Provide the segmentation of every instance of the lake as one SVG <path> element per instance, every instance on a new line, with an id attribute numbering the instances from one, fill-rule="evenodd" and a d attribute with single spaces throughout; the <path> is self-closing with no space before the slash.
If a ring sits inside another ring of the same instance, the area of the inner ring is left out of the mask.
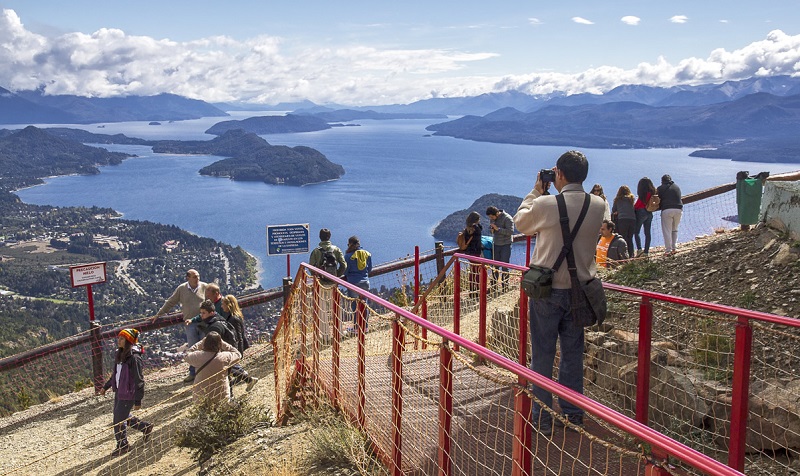
<path id="1" fill-rule="evenodd" d="M 332 242 L 344 249 L 350 235 L 359 235 L 363 247 L 371 252 L 376 264 L 413 254 L 415 244 L 428 251 L 435 246 L 431 231 L 442 218 L 454 211 L 468 207 L 477 198 L 489 192 L 525 196 L 533 186 L 538 169 L 552 167 L 559 155 L 571 147 L 535 146 L 483 143 L 444 137 L 432 137 L 424 128 L 434 120 L 363 120 L 358 127 L 340 127 L 318 132 L 261 136 L 274 145 L 314 147 L 347 171 L 340 180 L 301 187 L 279 186 L 201 176 L 197 171 L 219 157 L 154 154 L 149 147 L 113 145 L 105 148 L 139 155 L 116 166 L 102 167 L 100 175 L 48 178 L 45 184 L 17 192 L 24 202 L 43 205 L 112 207 L 129 219 L 145 220 L 174 225 L 197 234 L 241 246 L 261 261 L 260 283 L 266 288 L 278 286 L 286 271 L 286 256 L 266 257 L 266 225 L 311 223 L 311 249 L 316 246 L 319 228 L 327 227 L 333 232 Z M 797 164 L 764 164 L 689 157 L 690 149 L 612 150 L 582 149 L 590 161 L 588 188 L 597 181 L 611 197 L 622 183 L 634 189 L 640 177 L 647 175 L 658 185 L 663 174 L 669 173 L 685 194 L 734 181 L 738 170 L 781 172 L 798 169 Z M 206 118 L 151 126 L 146 122 L 106 123 L 101 129 L 94 125 L 64 125 L 102 134 L 122 133 L 139 138 L 198 140 L 214 138 L 202 132 L 215 123 L 232 118 Z M 308 255 L 292 255 L 293 275 L 298 264 L 308 259 Z M 233 112 L 234 119 L 274 113 Z M 654 225 L 654 245 L 661 243 L 660 230 Z M 521 249 L 514 253 L 514 262 L 522 262 Z"/>

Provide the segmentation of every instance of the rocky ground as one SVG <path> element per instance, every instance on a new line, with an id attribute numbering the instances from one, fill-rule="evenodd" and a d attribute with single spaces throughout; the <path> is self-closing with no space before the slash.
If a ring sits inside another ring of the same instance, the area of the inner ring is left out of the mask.
<path id="1" fill-rule="evenodd" d="M 168 445 L 170 430 L 155 431 L 153 440 L 162 442 L 161 447 L 147 458 L 148 446 L 139 447 L 136 451 L 117 460 L 105 456 L 114 446 L 107 427 L 111 419 L 110 398 L 96 396 L 88 389 L 20 412 L 0 421 L 0 474 L 31 474 L 26 470 L 14 473 L 5 472 L 20 462 L 50 453 L 65 441 L 104 436 L 96 444 L 76 445 L 77 450 L 68 449 L 52 456 L 58 462 L 45 473 L 74 474 L 120 474 L 153 475 L 196 474 L 219 475 L 350 475 L 359 473 L 354 466 L 314 462 L 309 436 L 316 426 L 305 419 L 295 419 L 285 426 L 262 428 L 232 444 L 201 467 L 193 461 L 188 451 Z M 800 243 L 788 240 L 785 235 L 769 228 L 761 227 L 748 231 L 730 231 L 700 238 L 693 242 L 681 245 L 677 255 L 665 258 L 656 248 L 649 258 L 659 269 L 656 277 L 645 275 L 638 277 L 644 280 L 640 287 L 655 291 L 797 318 L 800 313 Z M 179 366 L 156 373 L 150 381 L 147 400 L 153 403 L 174 400 L 171 406 L 157 413 L 162 425 L 179 418 L 191 403 L 180 380 L 185 369 Z M 257 352 L 264 356 L 259 364 L 252 364 L 263 381 L 256 386 L 252 397 L 274 407 L 274 387 L 271 371 L 271 354 L 266 343 Z M 618 272 L 606 277 L 610 281 L 618 281 L 623 275 Z M 125 459 L 136 462 L 135 455 L 142 463 L 120 464 Z M 131 443 L 140 445 L 138 435 L 134 435 Z"/>

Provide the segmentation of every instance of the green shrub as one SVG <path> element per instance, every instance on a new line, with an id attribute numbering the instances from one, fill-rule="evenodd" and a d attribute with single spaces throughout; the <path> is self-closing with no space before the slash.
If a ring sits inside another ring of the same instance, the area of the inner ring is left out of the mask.
<path id="1" fill-rule="evenodd" d="M 192 449 L 192 457 L 199 463 L 203 463 L 219 450 L 239 438 L 248 434 L 257 428 L 271 425 L 273 419 L 271 410 L 262 405 L 253 404 L 247 397 L 231 401 L 215 402 L 210 399 L 205 400 L 191 409 L 185 420 L 180 422 L 177 432 L 177 446 Z"/>
<path id="2" fill-rule="evenodd" d="M 661 263 L 651 260 L 641 260 L 628 263 L 616 269 L 613 275 L 609 280 L 617 284 L 634 287 L 642 287 L 646 282 L 655 280 L 659 278 L 663 275 L 663 271 Z"/>

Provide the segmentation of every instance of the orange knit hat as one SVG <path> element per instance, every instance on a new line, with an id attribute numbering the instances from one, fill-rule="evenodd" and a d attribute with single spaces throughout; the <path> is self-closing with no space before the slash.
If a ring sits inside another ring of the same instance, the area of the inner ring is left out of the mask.
<path id="1" fill-rule="evenodd" d="M 138 340 L 139 331 L 130 327 L 129 329 L 123 329 L 118 335 L 123 337 L 132 344 L 136 344 Z"/>

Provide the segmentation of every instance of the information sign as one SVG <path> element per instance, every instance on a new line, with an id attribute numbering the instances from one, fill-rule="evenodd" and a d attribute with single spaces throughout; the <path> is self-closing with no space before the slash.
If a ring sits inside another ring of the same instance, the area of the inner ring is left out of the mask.
<path id="1" fill-rule="evenodd" d="M 267 256 L 287 254 L 295 254 L 308 253 L 309 249 L 309 224 L 270 225 L 267 226 Z"/>
<path id="2" fill-rule="evenodd" d="M 98 262 L 100 263 L 95 263 L 70 267 L 70 271 L 72 287 L 77 287 L 107 282 L 106 281 L 106 262 Z"/>

